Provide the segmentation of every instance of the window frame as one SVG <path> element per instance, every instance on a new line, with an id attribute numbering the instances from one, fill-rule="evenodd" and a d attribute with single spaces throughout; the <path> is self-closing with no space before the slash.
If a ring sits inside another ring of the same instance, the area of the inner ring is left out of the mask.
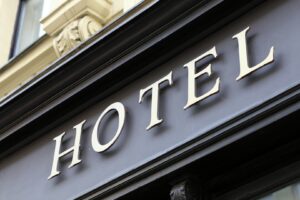
<path id="1" fill-rule="evenodd" d="M 18 42 L 18 36 L 20 31 L 20 27 L 22 19 L 23 9 L 25 3 L 24 0 L 20 0 L 19 2 L 17 11 L 14 26 L 14 30 L 12 38 L 10 51 L 9 54 L 9 60 L 17 55 L 16 51 Z"/>
<path id="2" fill-rule="evenodd" d="M 27 49 L 32 45 L 37 42 L 40 38 L 44 36 L 46 33 L 43 31 L 41 25 L 39 28 L 39 34 L 38 38 L 34 41 L 33 41 L 31 45 L 28 46 L 24 49 L 17 52 L 19 41 L 20 40 L 19 35 L 21 26 L 24 20 L 23 18 L 26 1 L 27 0 L 19 0 L 19 3 L 16 15 L 14 26 L 14 30 L 12 38 L 10 50 L 9 55 L 9 59 L 11 59 L 15 57 L 19 54 L 20 54 Z M 45 0 L 43 0 L 43 2 L 41 16 L 42 17 L 48 13 L 50 9 L 47 8 L 51 5 L 51 1 Z"/>

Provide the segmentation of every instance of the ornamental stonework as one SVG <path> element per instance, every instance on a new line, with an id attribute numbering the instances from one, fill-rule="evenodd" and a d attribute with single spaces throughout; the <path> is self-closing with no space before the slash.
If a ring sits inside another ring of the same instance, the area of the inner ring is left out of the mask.
<path id="1" fill-rule="evenodd" d="M 81 43 L 85 41 L 100 30 L 103 26 L 93 18 L 89 16 L 85 16 L 83 17 L 78 19 L 74 21 L 69 24 L 54 38 L 53 43 L 54 48 L 56 53 L 58 56 L 62 56 L 76 47 Z"/>
<path id="2" fill-rule="evenodd" d="M 54 50 L 57 57 L 61 57 L 80 45 L 85 41 L 96 33 L 102 28 L 110 22 L 115 19 L 123 13 L 124 13 L 124 5 L 123 0 L 63 0 L 49 13 L 41 19 L 41 23 L 44 30 L 49 37 L 52 38 L 53 47 L 52 50 Z"/>

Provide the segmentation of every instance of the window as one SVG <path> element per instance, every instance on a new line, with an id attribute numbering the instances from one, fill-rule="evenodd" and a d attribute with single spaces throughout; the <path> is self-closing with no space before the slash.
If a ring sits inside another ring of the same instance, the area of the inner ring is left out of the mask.
<path id="1" fill-rule="evenodd" d="M 258 199 L 259 200 L 300 200 L 300 183 L 298 183 L 286 187 L 277 191 L 262 198 Z"/>
<path id="2" fill-rule="evenodd" d="M 28 47 L 33 43 L 41 36 L 44 34 L 44 33 L 40 25 L 40 20 L 41 18 L 49 8 L 49 4 L 50 0 L 21 0 L 16 25 L 14 39 L 11 52 L 10 57 L 12 57 L 19 53 Z"/>

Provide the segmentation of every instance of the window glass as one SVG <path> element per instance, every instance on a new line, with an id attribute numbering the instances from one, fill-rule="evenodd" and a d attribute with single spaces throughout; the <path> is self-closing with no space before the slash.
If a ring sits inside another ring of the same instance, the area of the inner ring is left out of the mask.
<path id="1" fill-rule="evenodd" d="M 19 17 L 18 32 L 15 43 L 14 55 L 18 53 L 26 48 L 39 38 L 40 34 L 41 36 L 40 22 L 39 22 L 42 15 L 43 9 L 43 1 L 45 0 L 23 0 L 22 2 L 21 0 L 21 5 Z"/>
<path id="2" fill-rule="evenodd" d="M 262 198 L 258 199 L 259 200 L 300 200 L 300 183 L 296 183 L 298 184 L 291 185 L 282 189 L 279 190 Z"/>

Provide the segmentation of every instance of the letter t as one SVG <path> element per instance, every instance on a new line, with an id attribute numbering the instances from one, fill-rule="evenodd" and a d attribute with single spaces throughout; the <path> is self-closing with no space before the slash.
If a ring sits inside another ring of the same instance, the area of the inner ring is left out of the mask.
<path id="1" fill-rule="evenodd" d="M 151 118 L 150 123 L 146 129 L 147 130 L 151 129 L 154 126 L 159 124 L 163 122 L 163 121 L 161 118 L 160 120 L 158 115 L 159 105 L 159 87 L 163 82 L 167 81 L 169 85 L 171 85 L 173 84 L 172 75 L 172 70 L 170 73 L 156 82 L 147 87 L 148 88 L 142 89 L 140 90 L 139 103 L 141 103 L 143 99 L 144 94 L 148 92 L 150 90 L 152 91 L 151 108 Z"/>

